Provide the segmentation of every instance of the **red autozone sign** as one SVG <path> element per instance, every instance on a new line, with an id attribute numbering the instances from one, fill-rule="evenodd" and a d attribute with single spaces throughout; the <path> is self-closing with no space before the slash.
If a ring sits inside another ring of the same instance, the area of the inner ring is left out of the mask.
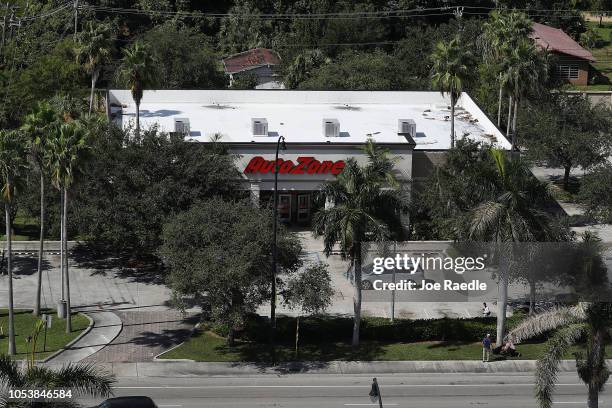
<path id="1" fill-rule="evenodd" d="M 345 164 L 344 160 L 332 161 L 319 161 L 312 157 L 297 157 L 297 163 L 291 160 L 278 159 L 278 174 L 329 174 L 338 175 L 343 171 Z M 264 174 L 270 173 L 274 174 L 275 165 L 274 160 L 267 160 L 259 156 L 252 158 L 244 170 L 244 174 L 253 174 L 257 173 Z"/>

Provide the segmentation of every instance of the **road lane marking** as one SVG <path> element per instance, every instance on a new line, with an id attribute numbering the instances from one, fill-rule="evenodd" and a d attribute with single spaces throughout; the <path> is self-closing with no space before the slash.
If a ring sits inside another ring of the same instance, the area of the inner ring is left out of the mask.
<path id="1" fill-rule="evenodd" d="M 226 389 L 245 388 L 249 389 L 258 388 L 367 388 L 370 386 L 366 384 L 362 385 L 220 385 L 198 386 L 117 386 L 112 388 L 119 389 Z M 410 388 L 427 387 L 479 387 L 477 388 L 488 387 L 513 386 L 518 387 L 533 387 L 534 384 L 509 384 L 420 384 L 381 384 L 382 388 L 400 387 Z M 565 384 L 556 384 L 556 386 L 584 386 L 580 383 L 567 383 Z"/>
<path id="2" fill-rule="evenodd" d="M 379 403 L 345 403 L 344 406 L 379 406 Z M 394 403 L 384 403 L 385 406 L 398 406 L 398 404 Z"/>

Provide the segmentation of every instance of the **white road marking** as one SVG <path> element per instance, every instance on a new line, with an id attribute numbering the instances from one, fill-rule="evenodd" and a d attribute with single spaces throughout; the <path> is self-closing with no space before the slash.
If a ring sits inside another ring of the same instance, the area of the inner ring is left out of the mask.
<path id="1" fill-rule="evenodd" d="M 365 384 L 363 385 L 221 385 L 199 386 L 118 386 L 112 388 L 119 389 L 204 389 L 230 389 L 243 388 L 247 389 L 266 388 L 367 388 L 370 386 Z M 533 387 L 533 384 L 514 384 L 508 383 L 506 384 L 382 384 L 382 388 L 408 388 L 431 387 L 474 387 L 478 388 L 487 387 L 515 386 L 518 387 Z M 555 384 L 558 386 L 581 386 L 584 384 L 576 383 L 567 383 L 563 384 Z"/>
<path id="2" fill-rule="evenodd" d="M 379 403 L 345 403 L 344 406 L 379 406 Z M 384 406 L 398 406 L 398 404 L 394 403 L 384 403 Z"/>

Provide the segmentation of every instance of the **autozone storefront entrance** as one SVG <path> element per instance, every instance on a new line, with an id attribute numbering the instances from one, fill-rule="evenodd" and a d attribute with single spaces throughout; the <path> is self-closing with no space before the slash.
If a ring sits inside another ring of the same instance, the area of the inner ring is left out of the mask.
<path id="1" fill-rule="evenodd" d="M 280 221 L 291 225 L 309 225 L 316 210 L 326 205 L 332 205 L 321 200 L 318 194 L 323 183 L 333 180 L 343 172 L 347 158 L 354 158 L 362 165 L 367 164 L 368 157 L 362 150 L 362 144 L 348 143 L 294 143 L 287 137 L 286 150 L 279 152 L 278 173 L 278 212 Z M 242 175 L 243 188 L 250 191 L 251 198 L 256 205 L 273 207 L 274 176 L 276 143 L 229 144 L 230 151 L 238 157 L 236 164 Z M 396 157 L 396 176 L 404 188 L 409 188 L 412 171 L 412 152 L 413 146 L 406 143 L 380 145 L 389 150 L 391 156 Z"/>

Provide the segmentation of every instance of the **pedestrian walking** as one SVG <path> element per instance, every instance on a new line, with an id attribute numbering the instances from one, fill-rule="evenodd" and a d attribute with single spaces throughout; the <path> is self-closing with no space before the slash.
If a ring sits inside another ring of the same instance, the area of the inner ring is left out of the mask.
<path id="1" fill-rule="evenodd" d="M 486 302 L 483 302 L 483 307 L 482 314 L 483 312 L 483 317 L 489 317 L 491 314 L 491 312 Z"/>
<path id="2" fill-rule="evenodd" d="M 491 353 L 491 346 L 492 344 L 491 339 L 491 335 L 487 334 L 482 341 L 483 349 L 482 361 L 485 362 L 489 362 L 490 357 Z"/>

